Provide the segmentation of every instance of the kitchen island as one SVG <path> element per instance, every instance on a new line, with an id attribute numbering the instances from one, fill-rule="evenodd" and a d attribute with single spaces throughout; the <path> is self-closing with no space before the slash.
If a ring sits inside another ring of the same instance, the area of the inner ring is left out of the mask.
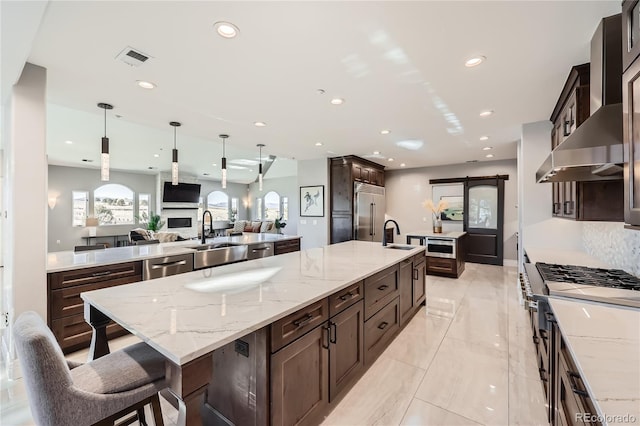
<path id="1" fill-rule="evenodd" d="M 261 373 L 272 379 L 263 392 L 253 396 L 255 407 L 262 415 L 254 417 L 256 424 L 288 424 L 288 414 L 309 420 L 320 418 L 330 408 L 328 366 L 332 355 L 341 354 L 346 341 L 355 344 L 345 352 L 353 358 L 353 367 L 344 372 L 345 379 L 331 378 L 343 392 L 376 358 L 400 329 L 401 300 L 411 300 L 413 312 L 405 317 L 405 325 L 424 300 L 424 276 L 411 269 L 424 261 L 424 247 L 383 247 L 378 243 L 351 241 L 338 244 L 127 285 L 83 293 L 86 320 L 94 323 L 109 317 L 166 356 L 171 391 L 179 400 L 179 424 L 200 424 L 205 392 L 216 376 L 214 351 L 235 342 L 236 352 L 249 352 L 248 343 L 235 340 L 259 331 L 267 340 Z M 286 408 L 293 398 L 305 398 L 294 407 Z M 306 393 L 297 388 L 305 383 L 318 384 L 315 388 L 311 384 Z M 287 362 L 294 360 L 303 364 L 287 370 Z M 291 371 L 305 371 L 305 378 L 291 376 Z M 412 297 L 402 298 L 408 290 Z M 315 400 L 313 389 L 320 391 Z M 297 352 L 298 344 L 304 348 Z"/>
<path id="2" fill-rule="evenodd" d="M 465 257 L 466 253 L 465 246 L 467 232 L 463 231 L 453 231 L 438 233 L 424 230 L 407 233 L 406 236 L 407 244 L 411 244 L 414 239 L 418 239 L 420 244 L 426 246 L 427 266 L 427 274 L 442 276 L 453 278 L 457 278 L 461 275 L 465 268 Z"/>

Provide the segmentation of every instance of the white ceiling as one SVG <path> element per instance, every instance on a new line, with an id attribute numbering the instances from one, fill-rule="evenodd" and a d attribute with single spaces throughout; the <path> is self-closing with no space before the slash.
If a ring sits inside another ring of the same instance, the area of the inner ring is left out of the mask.
<path id="1" fill-rule="evenodd" d="M 263 154 L 279 157 L 267 177 L 295 175 L 296 162 L 288 159 L 309 159 L 352 154 L 367 157 L 380 150 L 382 158 L 372 160 L 391 168 L 452 164 L 473 160 L 486 161 L 484 146 L 493 146 L 494 159 L 514 158 L 522 123 L 548 119 L 571 65 L 588 62 L 590 38 L 601 18 L 621 11 L 617 1 L 463 2 L 240 2 L 98 1 L 74 2 L 50 1 L 28 61 L 46 68 L 49 106 L 48 153 L 51 164 L 81 165 L 84 157 L 98 163 L 104 113 L 95 104 L 106 101 L 116 107 L 107 115 L 113 168 L 132 170 L 169 170 L 173 133 L 168 121 L 183 122 L 178 131 L 181 171 L 219 178 L 221 149 L 218 133 L 230 133 L 226 156 L 230 159 L 256 159 L 258 142 L 266 144 Z M 114 59 L 128 45 L 152 57 L 136 69 Z M 240 36 L 230 40 L 219 37 L 212 26 L 217 21 L 230 21 L 240 28 Z M 253 182 L 258 170 L 230 170 L 231 181 Z M 464 60 L 478 54 L 488 57 L 484 64 L 466 69 Z M 397 141 L 418 140 L 423 143 L 416 151 L 396 146 Z M 138 88 L 136 80 L 153 81 L 158 87 L 151 91 Z M 496 111 L 489 119 L 478 116 L 485 108 Z M 328 102 L 335 96 L 346 99 L 340 107 Z M 254 127 L 255 121 L 267 122 L 267 127 Z M 489 135 L 489 142 L 478 141 L 481 135 Z M 391 129 L 390 135 L 379 134 L 381 129 Z"/>

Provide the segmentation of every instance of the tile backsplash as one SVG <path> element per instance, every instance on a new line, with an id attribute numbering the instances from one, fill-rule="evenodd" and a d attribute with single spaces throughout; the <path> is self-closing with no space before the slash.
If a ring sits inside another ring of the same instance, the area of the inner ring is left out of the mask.
<path id="1" fill-rule="evenodd" d="M 640 277 L 640 231 L 627 229 L 624 228 L 624 224 L 616 222 L 583 222 L 583 231 L 582 236 L 584 248 L 589 254 L 610 265 L 614 268 L 622 269 L 636 276 Z"/>

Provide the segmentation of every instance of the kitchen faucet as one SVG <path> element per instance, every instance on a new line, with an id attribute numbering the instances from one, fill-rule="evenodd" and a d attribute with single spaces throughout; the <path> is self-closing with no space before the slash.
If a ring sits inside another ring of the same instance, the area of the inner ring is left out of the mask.
<path id="1" fill-rule="evenodd" d="M 387 246 L 386 235 L 386 226 L 389 222 L 393 222 L 395 225 L 397 233 L 397 235 L 400 235 L 401 232 L 400 231 L 398 223 L 394 220 L 390 219 L 384 222 L 382 233 L 383 235 L 382 242 L 382 246 Z"/>
<path id="2" fill-rule="evenodd" d="M 208 212 L 210 219 L 210 226 L 212 226 L 213 219 L 212 217 L 212 213 L 208 210 L 203 211 L 202 222 L 201 242 L 203 244 L 207 243 L 206 242 L 205 231 L 205 218 Z"/>

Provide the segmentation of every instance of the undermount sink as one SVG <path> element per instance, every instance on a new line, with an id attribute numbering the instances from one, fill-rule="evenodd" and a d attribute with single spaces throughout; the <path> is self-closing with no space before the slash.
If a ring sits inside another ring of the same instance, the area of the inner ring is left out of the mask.
<path id="1" fill-rule="evenodd" d="M 195 249 L 194 258 L 194 269 L 200 269 L 247 260 L 247 255 L 248 249 L 246 245 L 230 243 L 213 243 L 211 244 L 204 244 L 191 247 L 190 248 Z"/>
<path id="2" fill-rule="evenodd" d="M 385 246 L 385 248 L 390 249 L 407 250 L 411 250 L 415 248 L 414 246 L 398 245 L 387 245 L 389 246 Z"/>

